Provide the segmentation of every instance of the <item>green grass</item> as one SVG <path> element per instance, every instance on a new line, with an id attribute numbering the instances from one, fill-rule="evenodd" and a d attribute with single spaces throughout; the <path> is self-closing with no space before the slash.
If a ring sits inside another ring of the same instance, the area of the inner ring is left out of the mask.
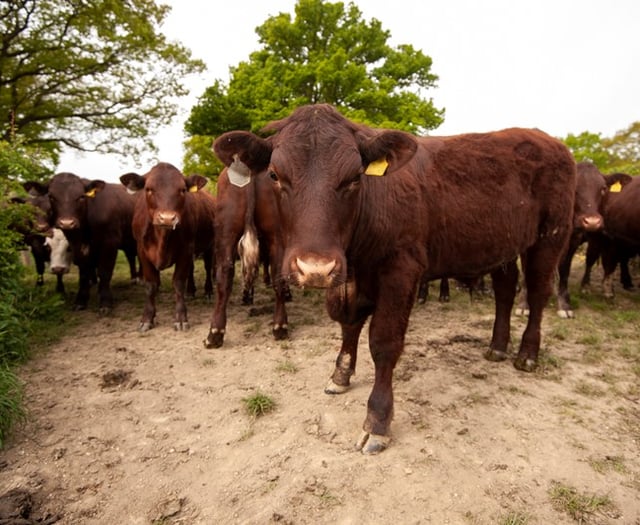
<path id="1" fill-rule="evenodd" d="M 566 513 L 578 523 L 590 523 L 596 514 L 613 514 L 617 513 L 616 507 L 612 500 L 607 495 L 601 495 L 581 493 L 572 487 L 558 482 L 553 482 L 548 492 L 553 506 L 555 510 Z"/>
<path id="2" fill-rule="evenodd" d="M 247 413 L 253 418 L 260 417 L 274 410 L 276 406 L 276 404 L 274 400 L 268 396 L 258 391 L 252 395 L 242 399 Z"/>

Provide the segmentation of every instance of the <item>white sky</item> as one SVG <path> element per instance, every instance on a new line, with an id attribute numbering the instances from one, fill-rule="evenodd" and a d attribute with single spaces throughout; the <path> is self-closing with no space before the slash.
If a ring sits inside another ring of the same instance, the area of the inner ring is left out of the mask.
<path id="1" fill-rule="evenodd" d="M 515 0 L 355 0 L 365 21 L 376 17 L 391 34 L 390 45 L 410 44 L 433 59 L 431 72 L 439 76 L 438 86 L 428 93 L 437 107 L 446 109 L 444 125 L 431 133 L 442 135 L 499 129 L 512 126 L 537 127 L 557 137 L 585 131 L 611 136 L 640 118 L 640 0 L 538 0 L 534 2 Z M 163 28 L 170 40 L 178 40 L 208 65 L 205 74 L 185 79 L 192 92 L 181 101 L 181 113 L 153 139 L 160 150 L 157 158 L 146 158 L 140 166 L 115 156 L 64 154 L 56 171 L 71 171 L 83 177 L 117 182 L 120 175 L 129 171 L 146 172 L 158 159 L 181 166 L 183 154 L 184 122 L 198 98 L 216 78 L 228 83 L 230 66 L 236 65 L 260 47 L 254 30 L 270 16 L 283 12 L 294 14 L 295 0 L 238 0 L 227 2 L 196 0 L 156 0 L 173 6 Z"/>

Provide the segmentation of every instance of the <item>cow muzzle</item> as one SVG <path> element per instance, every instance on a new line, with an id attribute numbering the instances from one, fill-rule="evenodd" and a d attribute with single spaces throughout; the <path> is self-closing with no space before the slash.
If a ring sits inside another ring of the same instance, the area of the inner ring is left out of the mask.
<path id="1" fill-rule="evenodd" d="M 292 274 L 297 285 L 301 287 L 326 288 L 333 286 L 336 280 L 337 263 L 335 259 L 304 258 L 296 257 L 292 265 Z"/>
<path id="2" fill-rule="evenodd" d="M 79 222 L 75 218 L 71 217 L 62 217 L 57 219 L 56 224 L 57 227 L 63 230 L 73 230 L 79 228 Z"/>
<path id="3" fill-rule="evenodd" d="M 580 226 L 587 232 L 594 232 L 602 230 L 604 225 L 602 217 L 598 215 L 592 215 L 588 216 L 583 216 L 580 222 Z"/>
<path id="4" fill-rule="evenodd" d="M 55 267 L 51 267 L 51 273 L 55 275 L 63 275 L 69 273 L 69 267 L 53 266 Z"/>
<path id="5" fill-rule="evenodd" d="M 165 228 L 175 229 L 179 223 L 180 219 L 177 213 L 172 211 L 159 211 L 154 214 L 154 219 L 153 224 L 160 227 Z"/>

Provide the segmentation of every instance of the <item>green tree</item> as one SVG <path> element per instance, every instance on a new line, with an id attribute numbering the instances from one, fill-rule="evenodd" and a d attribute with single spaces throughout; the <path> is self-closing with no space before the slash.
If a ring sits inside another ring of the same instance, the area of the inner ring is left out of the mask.
<path id="1" fill-rule="evenodd" d="M 356 5 L 322 0 L 297 0 L 294 19 L 287 12 L 270 17 L 256 30 L 262 48 L 250 54 L 249 59 L 231 68 L 228 86 L 219 81 L 207 89 L 193 108 L 184 128 L 188 135 L 214 137 L 231 129 L 248 129 L 257 131 L 268 122 L 285 116 L 300 105 L 324 102 L 334 104 L 345 116 L 373 126 L 395 128 L 421 134 L 443 123 L 444 110 L 436 108 L 431 99 L 425 97 L 426 91 L 436 86 L 438 77 L 431 72 L 432 59 L 408 44 L 391 47 L 387 42 L 390 36 L 378 20 L 363 21 L 361 12 Z M 187 151 L 187 160 L 192 152 Z"/>
<path id="2" fill-rule="evenodd" d="M 565 144 L 573 154 L 577 162 L 586 161 L 593 162 L 601 170 L 605 170 L 611 161 L 611 155 L 604 145 L 600 134 L 585 131 L 577 135 L 570 134 L 563 140 Z"/>
<path id="3" fill-rule="evenodd" d="M 608 167 L 611 172 L 617 171 L 634 175 L 640 175 L 640 120 L 633 123 L 627 128 L 618 132 L 611 138 L 603 140 L 603 144 L 611 154 L 612 160 Z"/>
<path id="4" fill-rule="evenodd" d="M 571 151 L 577 161 L 592 161 L 604 173 L 622 172 L 634 175 L 640 174 L 640 122 L 634 122 L 627 128 L 616 133 L 613 137 L 607 138 L 595 133 L 585 131 L 577 135 L 569 134 L 563 141 Z"/>
<path id="5" fill-rule="evenodd" d="M 184 83 L 185 75 L 204 70 L 204 63 L 191 58 L 190 52 L 179 44 L 168 41 L 159 29 L 170 8 L 150 0 L 8 0 L 0 1 L 0 139 L 13 143 L 19 137 L 25 146 L 37 146 L 47 153 L 52 163 L 56 163 L 62 148 L 137 156 L 144 150 L 155 151 L 151 140 L 157 128 L 169 122 L 177 113 L 177 98 L 187 93 Z"/>

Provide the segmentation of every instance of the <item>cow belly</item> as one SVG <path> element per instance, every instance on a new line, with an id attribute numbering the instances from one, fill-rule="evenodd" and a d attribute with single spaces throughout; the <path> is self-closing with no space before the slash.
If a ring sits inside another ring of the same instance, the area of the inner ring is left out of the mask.
<path id="1" fill-rule="evenodd" d="M 518 228 L 518 224 L 506 222 L 496 228 L 484 229 L 480 232 L 476 231 L 471 235 L 464 236 L 457 233 L 449 235 L 440 235 L 428 241 L 428 262 L 427 273 L 434 278 L 444 276 L 472 276 L 487 272 L 513 260 L 535 243 L 538 237 L 537 225 L 536 221 L 530 221 Z"/>

